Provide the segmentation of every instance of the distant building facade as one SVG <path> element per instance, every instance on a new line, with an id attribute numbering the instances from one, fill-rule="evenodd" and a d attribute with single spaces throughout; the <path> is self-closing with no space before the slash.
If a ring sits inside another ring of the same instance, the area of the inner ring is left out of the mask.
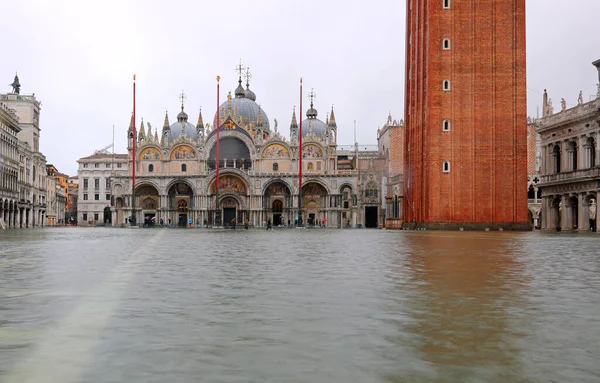
<path id="1" fill-rule="evenodd" d="M 128 155 L 124 154 L 112 154 L 100 152 L 90 156 L 82 158 L 78 160 L 78 173 L 77 188 L 75 183 L 69 184 L 69 199 L 70 217 L 74 213 L 73 206 L 76 206 L 77 225 L 84 226 L 112 225 L 113 221 L 111 207 L 112 189 L 112 180 L 117 177 L 121 177 L 128 174 Z M 72 191 L 77 190 L 78 195 L 74 205 Z"/>
<path id="2" fill-rule="evenodd" d="M 3 135 L 8 140 L 6 149 L 10 152 L 5 162 L 10 176 L 8 180 L 10 185 L 14 185 L 14 181 L 15 159 L 18 160 L 18 171 L 16 180 L 17 200 L 14 196 L 15 188 L 11 186 L 0 193 L 0 216 L 8 228 L 17 228 L 40 227 L 45 225 L 46 219 L 46 157 L 39 151 L 40 123 L 39 119 L 41 106 L 35 95 L 20 95 L 20 83 L 17 75 L 12 84 L 13 92 L 5 94 L 0 94 L 0 114 L 3 121 Z M 19 140 L 15 143 L 14 136 L 15 131 Z M 19 131 L 15 130 L 15 116 Z M 16 143 L 18 153 L 13 152 Z"/>
<path id="3" fill-rule="evenodd" d="M 68 176 L 60 172 L 52 165 L 48 164 L 46 168 L 47 169 L 46 184 L 46 208 L 47 226 L 59 226 L 65 224 L 65 216 L 67 196 L 67 182 Z"/>
<path id="4" fill-rule="evenodd" d="M 597 229 L 597 206 L 600 192 L 600 85 L 597 96 L 586 103 L 581 92 L 576 107 L 567 108 L 566 101 L 562 98 L 560 111 L 556 112 L 546 92 L 544 94 L 544 113 L 542 118 L 538 120 L 537 130 L 541 137 L 541 181 L 538 186 L 542 189 L 542 201 L 541 224 L 543 229 L 569 231 L 576 230 L 585 231 Z M 600 60 L 593 63 L 597 70 L 600 84 Z"/>

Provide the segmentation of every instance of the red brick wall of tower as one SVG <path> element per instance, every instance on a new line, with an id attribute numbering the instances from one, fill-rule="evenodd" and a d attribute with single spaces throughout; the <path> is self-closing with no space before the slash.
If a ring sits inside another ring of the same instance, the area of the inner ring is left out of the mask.
<path id="1" fill-rule="evenodd" d="M 405 148 L 405 183 L 404 222 L 431 223 L 487 223 L 520 224 L 527 222 L 527 152 L 525 0 L 450 0 L 450 9 L 444 9 L 444 0 L 408 0 L 407 5 L 405 120 L 406 127 Z M 444 161 L 450 161 L 450 173 L 442 172 Z M 450 131 L 443 131 L 443 120 L 450 120 Z M 450 80 L 450 91 L 442 91 L 443 82 Z M 449 39 L 450 49 L 443 50 L 443 39 Z"/>

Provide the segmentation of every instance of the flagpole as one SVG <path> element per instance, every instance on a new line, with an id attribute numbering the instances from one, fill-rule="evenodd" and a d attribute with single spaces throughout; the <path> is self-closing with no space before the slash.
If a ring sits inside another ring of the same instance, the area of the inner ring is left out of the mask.
<path id="1" fill-rule="evenodd" d="M 130 218 L 130 223 L 132 226 L 136 226 L 135 201 L 135 188 L 136 150 L 137 135 L 136 128 L 136 76 L 134 73 L 133 78 L 133 125 L 132 160 L 132 205 L 132 214 Z"/>
<path id="2" fill-rule="evenodd" d="M 220 110 L 219 112 L 220 104 L 220 76 L 216 76 L 217 84 L 217 106 L 216 129 L 217 129 L 216 134 L 216 178 L 215 182 L 216 190 L 216 200 L 215 204 L 216 208 L 215 215 L 215 225 L 220 226 L 221 224 L 220 219 L 219 196 L 219 186 L 220 154 Z"/>
<path id="3" fill-rule="evenodd" d="M 302 163 L 303 155 L 302 139 L 303 141 L 302 123 L 303 119 L 302 108 L 302 77 L 300 80 L 300 114 L 299 137 L 299 171 L 298 194 L 298 226 L 301 227 L 303 226 L 302 217 L 302 172 L 303 167 Z"/>

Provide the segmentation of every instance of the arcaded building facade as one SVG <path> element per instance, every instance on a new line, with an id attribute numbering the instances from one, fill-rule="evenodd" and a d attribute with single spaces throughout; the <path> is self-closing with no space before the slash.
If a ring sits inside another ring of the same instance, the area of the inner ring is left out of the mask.
<path id="1" fill-rule="evenodd" d="M 576 105 L 569 108 L 563 97 L 560 111 L 555 112 L 548 94 L 544 94 L 544 116 L 538 122 L 538 131 L 541 137 L 541 160 L 542 176 L 539 186 L 542 191 L 542 201 L 541 224 L 543 229 L 568 231 L 577 230 L 582 231 L 597 230 L 597 205 L 600 193 L 600 87 L 599 85 L 597 96 L 586 103 L 581 93 Z M 593 64 L 598 68 L 598 79 L 600 84 L 600 59 Z"/>
<path id="2" fill-rule="evenodd" d="M 529 229 L 526 194 L 527 180 L 527 147 L 525 17 L 525 0 L 506 2 L 489 1 L 474 7 L 473 2 L 444 0 L 412 0 L 407 3 L 405 122 L 406 127 L 404 176 L 405 190 L 403 210 L 406 228 L 453 229 Z"/>
<path id="3" fill-rule="evenodd" d="M 293 224 L 298 213 L 299 156 L 303 157 L 302 214 L 305 224 L 336 227 L 365 225 L 358 210 L 356 171 L 354 167 L 338 167 L 337 144 L 338 129 L 333 108 L 323 122 L 312 101 L 302 123 L 303 131 L 303 148 L 299 148 L 299 123 L 294 109 L 289 126 L 289 139 L 280 133 L 277 120 L 270 121 L 265 111 L 256 102 L 257 97 L 247 82 L 245 90 L 240 77 L 237 87 L 219 107 L 219 123 L 217 127 L 215 114 L 212 125 L 205 124 L 200 111 L 196 124 L 191 123 L 182 103 L 174 123 L 166 114 L 161 131 L 142 121 L 135 137 L 132 120 L 128 134 L 129 168 L 136 166 L 136 183 L 133 191 L 131 174 L 115 177 L 113 183 L 114 204 L 113 209 L 113 222 L 124 222 L 134 213 L 138 224 L 171 224 L 177 226 L 227 225 L 248 223 L 253 226 L 263 226 L 269 221 L 275 226 Z M 218 194 L 216 188 L 216 129 L 220 130 L 220 178 Z M 132 156 L 134 138 L 137 145 L 136 156 Z M 135 197 L 135 211 L 131 199 Z M 222 222 L 215 221 L 220 215 Z"/>

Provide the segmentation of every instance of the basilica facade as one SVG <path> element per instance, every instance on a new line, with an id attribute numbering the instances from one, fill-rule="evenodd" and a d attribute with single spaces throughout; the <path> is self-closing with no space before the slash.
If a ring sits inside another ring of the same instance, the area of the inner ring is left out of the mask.
<path id="1" fill-rule="evenodd" d="M 135 189 L 132 189 L 132 174 L 114 176 L 112 180 L 113 195 L 112 222 L 116 224 L 125 223 L 133 214 L 138 224 L 170 224 L 175 226 L 236 225 L 248 222 L 252 226 L 264 226 L 269 220 L 274 226 L 293 225 L 300 212 L 305 224 L 332 227 L 364 226 L 365 214 L 359 214 L 359 201 L 356 166 L 338 166 L 337 136 L 338 129 L 333 108 L 324 121 L 320 120 L 312 99 L 302 123 L 302 147 L 300 147 L 300 128 L 295 109 L 292 114 L 289 126 L 289 139 L 279 132 L 277 120 L 270 121 L 266 113 L 256 102 L 256 95 L 247 83 L 245 89 L 240 78 L 233 95 L 229 92 L 226 101 L 221 104 L 212 124 L 205 124 L 200 110 L 195 126 L 190 120 L 183 104 L 175 122 L 171 123 L 167 113 L 161 131 L 142 121 L 136 135 L 132 116 L 128 133 L 129 168 L 136 167 Z M 300 210 L 299 205 L 299 173 L 300 155 L 302 159 L 303 173 Z M 217 128 L 220 135 L 219 180 L 217 188 Z M 133 158 L 134 138 L 137 147 Z"/>

